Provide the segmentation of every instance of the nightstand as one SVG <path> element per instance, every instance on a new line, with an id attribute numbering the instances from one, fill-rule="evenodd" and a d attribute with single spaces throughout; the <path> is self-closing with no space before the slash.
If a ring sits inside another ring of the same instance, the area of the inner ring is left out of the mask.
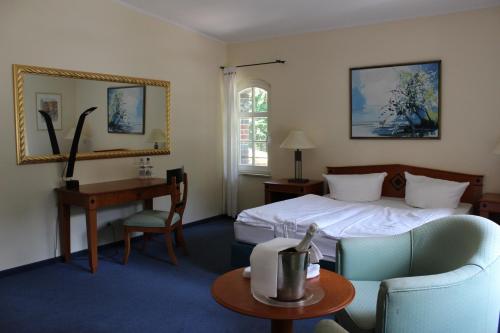
<path id="1" fill-rule="evenodd" d="M 494 193 L 487 193 L 482 195 L 479 206 L 480 208 L 480 216 L 487 217 L 485 218 L 490 218 L 491 213 L 500 213 L 500 194 Z"/>
<path id="2" fill-rule="evenodd" d="M 310 180 L 306 183 L 292 183 L 285 179 L 280 179 L 276 180 L 272 180 L 264 182 L 265 188 L 265 203 L 267 204 L 297 197 L 308 194 L 312 194 L 323 195 L 323 181 L 319 180 Z"/>

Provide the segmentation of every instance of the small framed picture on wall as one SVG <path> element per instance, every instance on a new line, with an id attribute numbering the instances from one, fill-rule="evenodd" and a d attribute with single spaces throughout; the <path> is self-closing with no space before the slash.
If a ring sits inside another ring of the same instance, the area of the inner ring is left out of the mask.
<path id="1" fill-rule="evenodd" d="M 440 123 L 441 60 L 434 61 L 354 68 L 350 68 L 350 93 L 351 139 L 439 139 L 441 134 Z"/>
<path id="2" fill-rule="evenodd" d="M 62 130 L 62 95 L 57 93 L 36 93 L 36 107 L 37 129 L 40 130 L 47 130 L 47 125 L 45 120 L 39 111 L 44 111 L 48 113 L 52 120 L 53 126 L 55 130 Z"/>
<path id="3" fill-rule="evenodd" d="M 108 133 L 135 134 L 145 134 L 145 86 L 125 86 L 123 87 L 110 87 L 107 91 L 108 127 Z"/>

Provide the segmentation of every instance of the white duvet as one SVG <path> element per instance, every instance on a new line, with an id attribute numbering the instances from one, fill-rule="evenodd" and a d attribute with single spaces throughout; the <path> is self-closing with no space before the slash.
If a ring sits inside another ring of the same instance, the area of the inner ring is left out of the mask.
<path id="1" fill-rule="evenodd" d="M 272 228 L 276 230 L 292 229 L 298 233 L 304 233 L 309 225 L 314 222 L 318 224 L 320 234 L 329 238 L 336 239 L 352 237 L 385 236 L 403 233 L 438 218 L 456 214 L 456 210 L 447 208 L 439 209 L 424 209 L 407 206 L 403 208 L 390 207 L 377 204 L 345 202 L 310 194 L 296 198 L 245 210 L 239 214 L 237 221 L 254 226 Z"/>

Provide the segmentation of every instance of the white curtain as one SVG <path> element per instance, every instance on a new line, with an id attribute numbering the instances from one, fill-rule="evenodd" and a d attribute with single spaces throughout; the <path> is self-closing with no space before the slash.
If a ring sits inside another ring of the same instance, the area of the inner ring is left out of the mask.
<path id="1" fill-rule="evenodd" d="M 223 197 L 224 203 L 224 211 L 228 216 L 236 217 L 237 213 L 238 193 L 238 113 L 236 83 L 236 67 L 229 67 L 224 69 L 224 100 L 223 121 L 224 135 L 223 133 L 224 179 Z"/>

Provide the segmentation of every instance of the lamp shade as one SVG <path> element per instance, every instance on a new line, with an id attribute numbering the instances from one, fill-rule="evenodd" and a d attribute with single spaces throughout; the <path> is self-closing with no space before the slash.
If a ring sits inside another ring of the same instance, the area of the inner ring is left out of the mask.
<path id="1" fill-rule="evenodd" d="M 499 155 L 500 155 L 500 141 L 496 146 L 494 150 L 493 151 L 494 154 Z"/>
<path id="2" fill-rule="evenodd" d="M 315 148 L 315 146 L 309 139 L 302 130 L 292 130 L 288 135 L 285 140 L 281 143 L 280 148 L 291 149 L 295 149 L 293 150 L 300 149 L 298 150 L 306 149 L 310 149 Z"/>
<path id="3" fill-rule="evenodd" d="M 156 128 L 151 131 L 148 142 L 165 142 L 165 136 L 164 131 L 158 128 Z"/>

